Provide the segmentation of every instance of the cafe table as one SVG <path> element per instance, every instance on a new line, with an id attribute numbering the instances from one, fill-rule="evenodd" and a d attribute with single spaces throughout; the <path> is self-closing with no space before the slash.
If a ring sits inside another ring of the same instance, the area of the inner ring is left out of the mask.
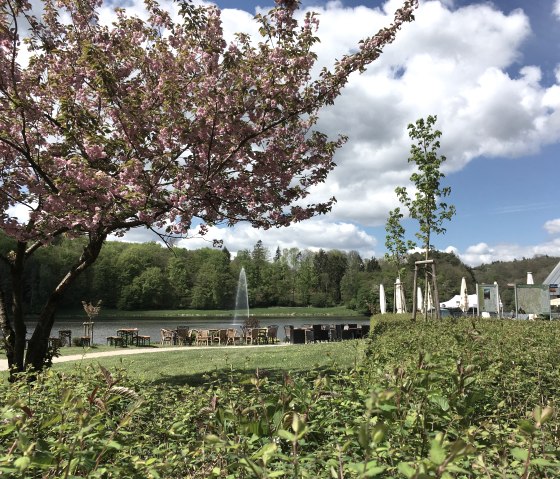
<path id="1" fill-rule="evenodd" d="M 117 330 L 117 336 L 122 338 L 123 340 L 123 345 L 125 346 L 129 345 L 136 344 L 137 339 L 138 335 L 138 328 L 122 328 Z"/>

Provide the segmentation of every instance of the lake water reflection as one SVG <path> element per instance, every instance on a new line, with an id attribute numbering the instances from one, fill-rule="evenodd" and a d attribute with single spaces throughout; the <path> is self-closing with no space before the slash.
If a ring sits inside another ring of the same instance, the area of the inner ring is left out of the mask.
<path id="1" fill-rule="evenodd" d="M 107 336 L 115 336 L 118 328 L 137 328 L 140 335 L 151 336 L 151 342 L 160 342 L 160 329 L 175 329 L 179 326 L 187 326 L 192 329 L 218 329 L 234 327 L 240 329 L 242 324 L 234 324 L 233 319 L 223 318 L 201 318 L 184 317 L 180 318 L 134 318 L 115 320 L 99 320 L 94 321 L 93 343 L 98 344 L 105 344 Z M 329 317 L 269 317 L 260 319 L 260 326 L 279 325 L 278 338 L 284 339 L 284 325 L 290 325 L 300 327 L 305 324 L 369 324 L 369 317 L 347 317 L 343 318 Z M 83 328 L 84 318 L 74 320 L 70 319 L 57 320 L 51 333 L 51 337 L 58 337 L 58 330 L 72 330 L 72 338 L 83 336 Z M 30 336 L 35 324 L 30 324 L 28 336 Z"/>

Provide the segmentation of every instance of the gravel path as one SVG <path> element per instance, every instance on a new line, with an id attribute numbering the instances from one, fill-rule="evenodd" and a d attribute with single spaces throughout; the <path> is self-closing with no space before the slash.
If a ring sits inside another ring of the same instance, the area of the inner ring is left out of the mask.
<path id="1" fill-rule="evenodd" d="M 281 343 L 283 342 L 272 345 L 263 345 L 255 346 L 251 345 L 227 346 L 194 346 L 186 348 L 185 346 L 179 347 L 156 348 L 150 349 L 116 349 L 113 351 L 95 352 L 91 351 L 87 351 L 81 354 L 61 356 L 53 359 L 53 363 L 58 363 L 72 361 L 78 361 L 84 359 L 88 359 L 115 356 L 121 356 L 139 354 L 149 354 L 162 352 L 179 351 L 187 351 L 201 349 L 220 349 L 236 347 L 234 348 L 252 348 L 279 347 L 289 345 L 289 343 Z M 6 371 L 8 368 L 8 363 L 6 359 L 0 359 L 0 371 Z"/>

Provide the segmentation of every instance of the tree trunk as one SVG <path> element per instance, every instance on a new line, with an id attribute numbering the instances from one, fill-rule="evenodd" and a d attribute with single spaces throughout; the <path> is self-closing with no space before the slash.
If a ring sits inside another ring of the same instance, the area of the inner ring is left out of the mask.
<path id="1" fill-rule="evenodd" d="M 14 364 L 15 356 L 15 333 L 10 321 L 8 314 L 8 308 L 5 301 L 5 296 L 4 291 L 0 288 L 0 328 L 2 332 L 5 350 L 8 362 L 8 364 Z"/>
<path id="2" fill-rule="evenodd" d="M 14 329 L 13 356 L 13 362 L 9 363 L 10 371 L 10 380 L 14 380 L 13 373 L 20 372 L 24 371 L 24 357 L 26 345 L 27 328 L 24 319 L 23 299 L 24 281 L 23 282 L 27 243 L 23 242 L 18 242 L 11 266 L 12 292 L 12 309 Z"/>
<path id="3" fill-rule="evenodd" d="M 64 293 L 83 271 L 95 262 L 106 238 L 106 234 L 101 235 L 90 235 L 89 242 L 84 249 L 80 258 L 57 286 L 47 301 L 39 317 L 38 323 L 29 342 L 27 352 L 25 359 L 25 368 L 29 367 L 34 371 L 39 371 L 46 366 L 50 366 L 52 351 L 49 350 L 48 343 L 51 331 L 55 321 L 55 312 Z"/>
<path id="4" fill-rule="evenodd" d="M 25 275 L 25 261 L 29 254 L 24 243 L 18 243 L 18 247 L 12 258 L 11 267 L 11 274 L 13 291 L 12 300 L 13 330 L 5 308 L 0 308 L 0 322 L 7 344 L 7 356 L 10 369 L 10 380 L 14 380 L 16 373 L 25 371 L 28 367 L 33 371 L 39 371 L 50 364 L 52 352 L 49 348 L 48 342 L 55 319 L 55 312 L 64 293 L 84 270 L 94 263 L 98 256 L 107 235 L 103 234 L 90 234 L 88 242 L 79 258 L 56 287 L 48 299 L 42 310 L 36 327 L 27 345 L 27 354 L 26 350 L 26 338 L 27 330 L 23 306 L 23 287 Z"/>

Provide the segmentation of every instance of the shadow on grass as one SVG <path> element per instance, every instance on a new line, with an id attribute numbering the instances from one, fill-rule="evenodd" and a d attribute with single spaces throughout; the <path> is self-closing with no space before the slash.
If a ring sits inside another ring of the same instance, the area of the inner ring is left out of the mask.
<path id="1" fill-rule="evenodd" d="M 320 375 L 329 376 L 340 374 L 341 370 L 340 366 L 319 366 L 321 367 L 290 369 L 278 368 L 236 369 L 218 369 L 211 372 L 205 372 L 182 375 L 163 375 L 159 378 L 148 383 L 157 386 L 185 386 L 198 387 L 214 383 L 222 383 L 235 382 L 237 385 L 246 383 L 248 387 L 254 387 L 251 383 L 251 378 L 257 377 L 261 378 L 265 377 L 275 382 L 282 381 L 291 373 L 298 374 L 310 373 L 316 376 Z"/>

